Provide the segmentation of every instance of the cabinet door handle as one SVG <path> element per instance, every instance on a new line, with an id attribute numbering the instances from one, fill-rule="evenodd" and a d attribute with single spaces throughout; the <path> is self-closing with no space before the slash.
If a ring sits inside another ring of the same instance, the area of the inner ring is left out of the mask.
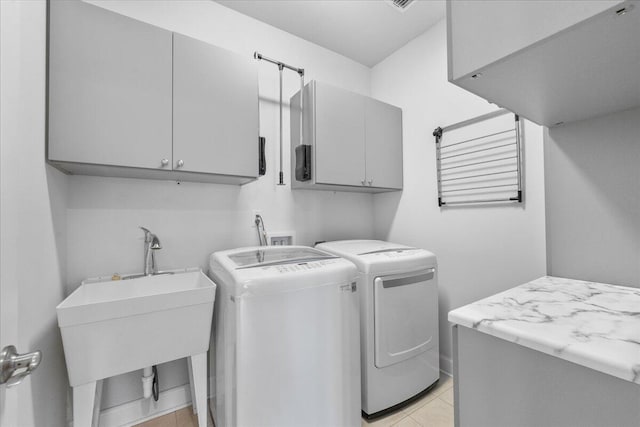
<path id="1" fill-rule="evenodd" d="M 184 161 L 180 159 L 180 160 L 177 161 L 177 168 L 180 168 L 184 166 Z"/>
<path id="2" fill-rule="evenodd" d="M 168 165 L 169 164 L 169 160 L 165 158 L 161 160 L 161 164 L 163 168 L 164 167 Z"/>

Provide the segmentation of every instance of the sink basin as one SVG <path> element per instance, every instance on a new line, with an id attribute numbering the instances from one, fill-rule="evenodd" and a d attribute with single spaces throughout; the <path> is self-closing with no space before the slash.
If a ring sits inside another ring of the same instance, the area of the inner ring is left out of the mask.
<path id="1" fill-rule="evenodd" d="M 178 271 L 168 274 L 113 281 L 108 278 L 88 279 L 57 307 L 58 323 L 61 331 L 70 384 L 76 386 L 153 365 L 208 351 L 216 286 L 200 269 Z"/>

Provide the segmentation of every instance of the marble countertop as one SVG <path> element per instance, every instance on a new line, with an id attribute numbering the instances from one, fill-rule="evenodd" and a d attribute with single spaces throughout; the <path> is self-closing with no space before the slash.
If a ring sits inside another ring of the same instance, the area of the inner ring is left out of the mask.
<path id="1" fill-rule="evenodd" d="M 500 338 L 640 385 L 640 289 L 614 285 L 546 276 L 451 311 L 448 315 L 449 322 L 480 331 Z"/>

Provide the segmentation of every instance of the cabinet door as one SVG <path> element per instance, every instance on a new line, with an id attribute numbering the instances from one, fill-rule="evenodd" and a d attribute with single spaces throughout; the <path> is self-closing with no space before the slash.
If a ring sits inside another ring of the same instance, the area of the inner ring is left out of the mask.
<path id="1" fill-rule="evenodd" d="M 374 359 L 376 368 L 383 368 L 412 358 L 438 345 L 437 340 L 438 309 L 437 305 L 438 293 L 434 269 L 416 273 L 375 278 L 373 286 L 374 294 Z"/>
<path id="2" fill-rule="evenodd" d="M 184 171 L 254 177 L 258 175 L 258 150 L 259 118 L 257 69 L 254 60 L 179 34 L 174 34 L 173 116 L 174 124 L 173 157 L 175 167 Z M 181 160 L 184 166 L 179 166 Z"/>
<path id="3" fill-rule="evenodd" d="M 162 163 L 162 159 L 171 160 L 171 75 L 172 49 L 171 32 L 146 24 L 80 1 L 50 1 L 49 104 L 49 122 L 48 155 L 50 160 L 146 168 L 171 167 Z"/>
<path id="4" fill-rule="evenodd" d="M 402 135 L 402 109 L 370 98 L 366 99 L 366 178 L 368 186 L 398 189 L 402 189 L 403 183 L 403 158 Z"/>
<path id="5" fill-rule="evenodd" d="M 364 128 L 365 100 L 363 96 L 316 82 L 315 92 L 316 104 L 315 119 L 316 123 L 315 136 L 315 150 L 316 182 L 326 184 L 362 186 L 365 179 L 365 133 Z"/>

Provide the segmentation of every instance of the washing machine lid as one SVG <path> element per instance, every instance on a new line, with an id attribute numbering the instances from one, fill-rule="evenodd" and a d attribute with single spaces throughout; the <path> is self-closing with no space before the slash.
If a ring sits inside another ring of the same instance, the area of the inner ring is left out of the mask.
<path id="1" fill-rule="evenodd" d="M 260 247 L 253 249 L 229 254 L 228 257 L 235 265 L 237 269 L 269 266 L 302 262 L 308 262 L 336 258 L 336 256 L 310 247 Z"/>

